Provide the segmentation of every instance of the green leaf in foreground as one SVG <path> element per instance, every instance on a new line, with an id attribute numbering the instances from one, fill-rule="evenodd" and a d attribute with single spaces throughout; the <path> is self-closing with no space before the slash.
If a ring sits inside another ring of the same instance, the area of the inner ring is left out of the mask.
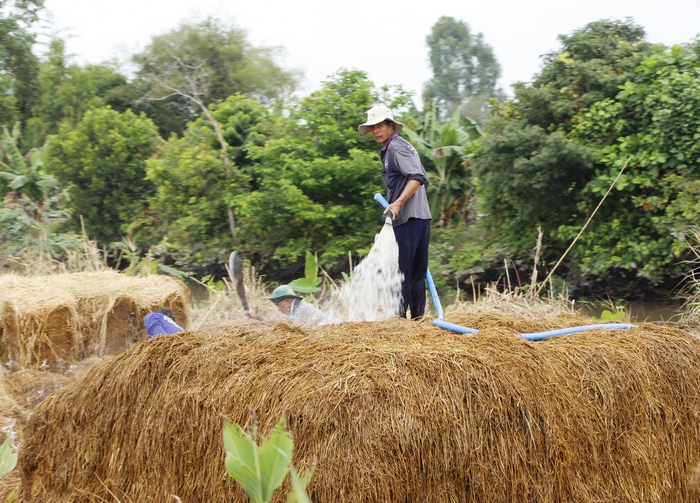
<path id="1" fill-rule="evenodd" d="M 275 427 L 267 442 L 260 446 L 259 453 L 259 458 L 260 472 L 262 476 L 262 481 L 263 497 L 265 501 L 270 500 L 274 492 L 284 479 L 289 469 L 293 447 L 293 442 L 289 434 L 285 429 L 284 419 L 281 419 Z"/>
<path id="2" fill-rule="evenodd" d="M 0 448 L 0 477 L 4 476 L 16 467 L 18 454 L 12 450 L 12 431 L 10 431 L 5 441 Z"/>
<path id="3" fill-rule="evenodd" d="M 16 501 L 18 494 L 18 489 L 14 489 L 6 498 L 4 503 L 12 503 L 15 501 Z"/>
<path id="4" fill-rule="evenodd" d="M 627 316 L 623 308 L 619 308 L 616 313 L 612 313 L 611 311 L 606 309 L 602 311 L 600 319 L 606 321 L 618 321 L 622 320 Z"/>
<path id="5" fill-rule="evenodd" d="M 296 471 L 293 465 L 290 468 L 290 475 L 292 483 L 292 488 L 288 496 L 287 503 L 312 503 L 306 491 L 306 487 L 315 471 L 315 466 L 300 476 Z"/>
<path id="6" fill-rule="evenodd" d="M 293 447 L 293 442 L 289 434 L 285 429 L 285 422 L 283 417 L 275 427 L 268 440 L 259 447 L 255 441 L 254 435 L 249 435 L 239 426 L 228 421 L 224 427 L 223 434 L 224 447 L 226 455 L 226 465 L 228 473 L 233 479 L 240 483 L 254 503 L 265 503 L 271 499 L 272 495 L 282 482 L 289 469 Z"/>

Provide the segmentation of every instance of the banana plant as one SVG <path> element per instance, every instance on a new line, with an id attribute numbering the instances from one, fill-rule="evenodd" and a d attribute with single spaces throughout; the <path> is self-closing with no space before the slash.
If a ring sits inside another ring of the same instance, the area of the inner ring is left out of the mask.
<path id="1" fill-rule="evenodd" d="M 14 469 L 17 463 L 18 455 L 12 448 L 12 431 L 10 431 L 5 441 L 0 448 L 0 479 L 2 477 Z"/>
<path id="2" fill-rule="evenodd" d="M 18 457 L 17 452 L 13 451 L 12 444 L 12 431 L 11 429 L 5 441 L 0 448 L 0 478 L 1 478 L 14 469 L 17 463 Z M 16 500 L 17 494 L 17 489 L 15 489 L 5 498 L 5 503 L 11 503 Z"/>
<path id="3" fill-rule="evenodd" d="M 256 425 L 251 434 L 246 433 L 240 426 L 227 420 L 223 432 L 223 438 L 225 453 L 225 462 L 228 474 L 242 486 L 253 503 L 266 503 L 271 500 L 274 492 L 281 484 L 286 476 L 290 472 L 292 489 L 288 495 L 288 503 L 311 503 L 305 489 L 313 473 L 313 468 L 300 476 L 293 467 L 291 460 L 294 443 L 286 428 L 285 421 L 283 417 L 276 425 L 268 439 L 259 446 L 256 441 L 258 435 Z"/>
<path id="4" fill-rule="evenodd" d="M 55 177 L 42 173 L 43 159 L 43 149 L 31 149 L 26 155 L 22 155 L 18 146 L 20 131 L 17 124 L 10 133 L 4 125 L 0 134 L 0 152 L 2 160 L 0 164 L 0 178 L 6 180 L 9 189 L 17 194 L 22 193 L 36 198 L 42 196 L 45 189 L 58 186 L 59 182 Z"/>
<path id="5" fill-rule="evenodd" d="M 438 123 L 436 101 L 432 100 L 431 105 L 427 106 L 422 126 L 419 131 L 404 126 L 404 131 L 426 165 L 430 181 L 428 189 L 428 200 L 433 218 L 439 225 L 443 225 L 458 209 L 460 203 L 465 203 L 471 191 L 470 174 L 466 166 L 466 161 L 469 156 L 468 148 L 483 135 L 476 123 L 467 117 L 461 115 L 459 108 L 456 109 L 449 123 Z"/>
<path id="6" fill-rule="evenodd" d="M 322 281 L 318 274 L 319 267 L 317 256 L 308 251 L 307 250 L 305 258 L 305 274 L 303 278 L 299 278 L 292 281 L 289 284 L 297 293 L 311 293 L 321 291 L 320 285 Z"/>

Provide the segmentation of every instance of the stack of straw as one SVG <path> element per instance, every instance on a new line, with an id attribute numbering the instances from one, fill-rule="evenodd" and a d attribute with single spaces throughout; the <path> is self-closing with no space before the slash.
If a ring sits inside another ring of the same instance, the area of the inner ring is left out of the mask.
<path id="1" fill-rule="evenodd" d="M 53 394 L 36 409 L 27 426 L 20 455 L 23 501 L 62 502 L 115 501 L 163 502 L 168 501 L 247 501 L 247 496 L 226 474 L 221 436 L 225 416 L 249 428 L 254 417 L 263 436 L 284 415 L 295 440 L 294 463 L 299 470 L 318 464 L 308 489 L 313 502 L 593 502 L 698 501 L 698 495 L 688 484 L 691 469 L 700 459 L 700 340 L 682 331 L 646 324 L 631 330 L 594 330 L 532 343 L 513 335 L 592 323 L 575 315 L 523 321 L 505 316 L 470 316 L 448 320 L 481 329 L 476 335 L 458 335 L 421 322 L 354 323 L 310 329 L 252 322 L 229 327 L 173 335 L 142 343 L 91 368 L 84 377 Z M 286 501 L 281 490 L 273 501 Z"/>
<path id="2" fill-rule="evenodd" d="M 186 328 L 189 323 L 189 290 L 180 280 L 163 276 L 152 276 L 144 278 L 127 277 L 114 271 L 95 272 L 29 277 L 10 275 L 0 276 L 0 358 L 13 369 L 43 367 L 62 373 L 72 363 L 87 357 L 118 353 L 135 342 L 146 338 L 143 322 L 144 315 L 159 307 L 168 307 L 175 312 L 178 322 Z"/>

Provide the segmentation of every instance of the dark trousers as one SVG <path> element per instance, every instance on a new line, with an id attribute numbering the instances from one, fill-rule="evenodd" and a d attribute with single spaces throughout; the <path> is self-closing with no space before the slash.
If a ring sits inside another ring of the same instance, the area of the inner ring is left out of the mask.
<path id="1" fill-rule="evenodd" d="M 393 228 L 399 249 L 399 268 L 404 276 L 402 287 L 402 302 L 399 315 L 405 318 L 407 309 L 410 305 L 411 317 L 415 319 L 424 315 L 426 300 L 426 287 L 425 282 L 428 265 L 428 248 L 430 236 L 430 220 L 411 218 L 405 223 Z"/>

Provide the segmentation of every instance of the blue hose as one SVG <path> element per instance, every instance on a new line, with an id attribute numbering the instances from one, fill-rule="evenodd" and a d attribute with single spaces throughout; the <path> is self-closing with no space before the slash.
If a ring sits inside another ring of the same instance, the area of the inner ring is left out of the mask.
<path id="1" fill-rule="evenodd" d="M 635 328 L 637 325 L 627 324 L 598 324 L 596 325 L 590 325 L 575 327 L 561 329 L 537 333 L 518 334 L 518 336 L 532 341 L 542 340 L 552 336 L 564 335 L 587 330 L 600 329 L 626 329 Z"/>
<path id="2" fill-rule="evenodd" d="M 426 275 L 426 279 L 428 287 L 436 312 L 437 317 L 440 321 L 444 318 L 444 314 L 439 297 L 437 293 L 436 288 L 431 274 L 428 268 Z M 374 197 L 374 200 L 378 202 L 383 208 L 387 208 L 389 204 L 388 202 L 381 194 L 377 193 Z M 464 333 L 470 333 L 468 332 L 461 332 Z M 474 330 L 472 329 L 466 329 L 469 330 Z"/>
<path id="3" fill-rule="evenodd" d="M 441 319 L 432 319 L 432 324 L 441 328 L 462 334 L 469 334 L 478 332 L 478 330 L 470 328 L 447 322 Z"/>
<path id="4" fill-rule="evenodd" d="M 637 325 L 627 324 L 599 324 L 595 325 L 590 325 L 560 329 L 545 332 L 518 334 L 516 336 L 532 341 L 542 340 L 554 336 L 565 335 L 588 330 L 599 329 L 626 329 L 635 328 Z M 443 321 L 443 320 L 433 319 L 432 324 L 441 328 L 462 334 L 470 334 L 478 332 L 478 330 Z"/>
<path id="5" fill-rule="evenodd" d="M 437 293 L 433 278 L 428 268 L 426 272 L 426 279 L 431 297 L 435 308 L 437 317 L 439 320 L 443 320 L 444 314 L 439 297 Z"/>
<path id="6" fill-rule="evenodd" d="M 383 208 L 387 208 L 389 204 L 387 200 L 381 195 L 381 194 L 377 193 L 374 196 L 374 200 L 378 202 Z"/>
<path id="7" fill-rule="evenodd" d="M 428 270 L 426 275 L 426 279 L 432 300 L 436 310 L 437 318 L 432 320 L 432 324 L 441 328 L 462 334 L 467 334 L 478 333 L 477 329 L 470 328 L 451 323 L 444 321 L 444 315 L 440 300 L 438 296 L 432 276 Z M 564 335 L 594 329 L 626 329 L 635 328 L 635 325 L 627 324 L 601 324 L 597 325 L 590 325 L 560 329 L 545 332 L 520 334 L 516 336 L 532 341 L 542 340 L 554 336 Z M 377 193 L 374 198 L 382 207 L 387 208 L 389 203 L 381 194 Z"/>

